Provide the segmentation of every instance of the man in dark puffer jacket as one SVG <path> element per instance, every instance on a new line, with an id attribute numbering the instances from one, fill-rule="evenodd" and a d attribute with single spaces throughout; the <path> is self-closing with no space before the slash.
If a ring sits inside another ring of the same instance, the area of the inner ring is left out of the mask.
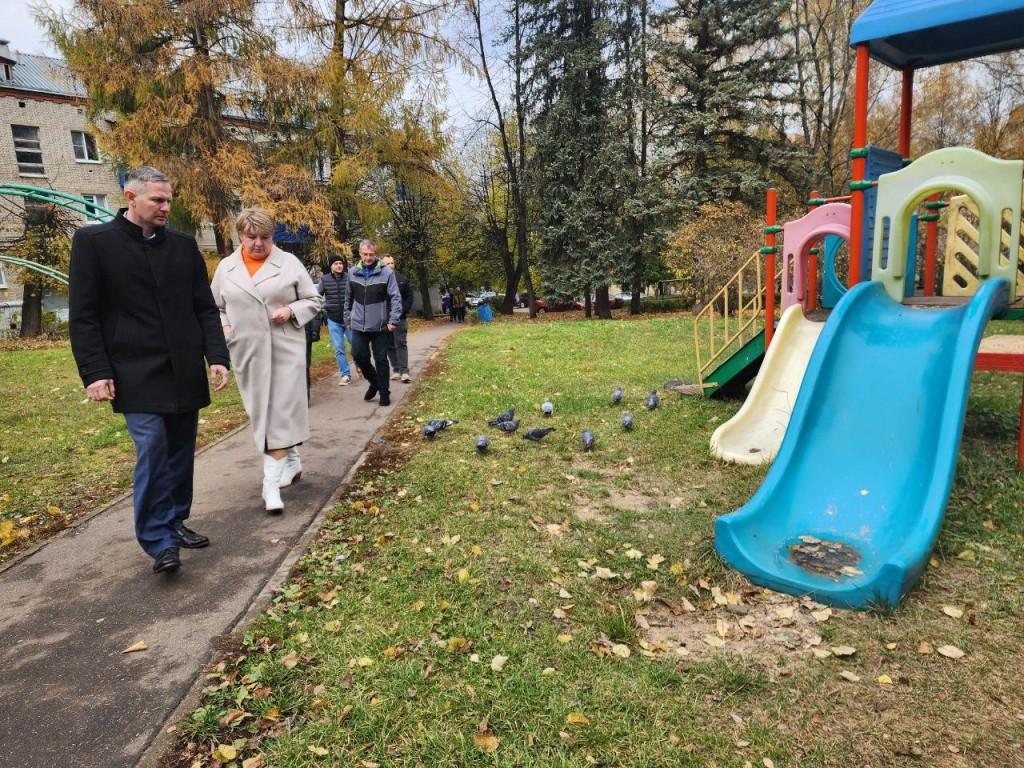
<path id="1" fill-rule="evenodd" d="M 380 406 L 390 406 L 389 372 L 387 346 L 390 333 L 398 325 L 403 309 L 402 300 L 394 272 L 379 261 L 373 241 L 364 238 L 359 245 L 360 263 L 350 270 L 345 302 L 345 326 L 351 330 L 353 359 L 370 385 L 363 399 L 369 402 L 380 393 Z"/>
<path id="2" fill-rule="evenodd" d="M 327 317 L 327 323 L 332 344 L 334 348 L 340 377 L 338 385 L 347 386 L 351 380 L 351 372 L 345 349 L 345 340 L 347 335 L 345 321 L 345 301 L 348 282 L 345 258 L 333 253 L 328 259 L 329 271 L 321 277 L 317 290 L 324 298 L 324 311 Z M 350 347 L 352 342 L 349 337 Z"/>

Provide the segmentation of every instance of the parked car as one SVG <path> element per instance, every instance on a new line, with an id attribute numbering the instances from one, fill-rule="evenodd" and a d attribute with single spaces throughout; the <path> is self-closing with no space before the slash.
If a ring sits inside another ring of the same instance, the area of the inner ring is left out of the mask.
<path id="1" fill-rule="evenodd" d="M 609 307 L 612 309 L 618 309 L 622 307 L 628 302 L 628 298 L 624 301 L 616 296 L 619 295 L 609 295 Z M 584 298 L 579 298 L 573 301 L 573 306 L 578 310 L 585 310 L 585 302 Z M 591 305 L 593 308 L 596 304 L 596 296 L 591 294 Z"/>
<path id="2" fill-rule="evenodd" d="M 490 291 L 483 291 L 479 293 L 467 294 L 466 299 L 467 306 L 472 307 L 478 307 L 480 303 L 493 299 L 497 296 L 496 292 Z"/>
<path id="3" fill-rule="evenodd" d="M 562 301 L 550 301 L 540 298 L 536 298 L 534 304 L 538 313 L 553 312 L 559 312 L 566 311 L 574 307 L 569 303 Z"/>

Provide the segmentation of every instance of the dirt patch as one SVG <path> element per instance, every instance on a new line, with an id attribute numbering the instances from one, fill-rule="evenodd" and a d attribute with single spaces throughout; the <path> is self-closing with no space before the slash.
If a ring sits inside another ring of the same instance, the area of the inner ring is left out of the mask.
<path id="1" fill-rule="evenodd" d="M 757 592 L 758 597 L 723 592 L 716 587 L 709 592 L 694 589 L 693 599 L 678 605 L 666 600 L 656 599 L 648 608 L 638 612 L 636 618 L 646 640 L 651 645 L 678 656 L 699 657 L 722 653 L 736 654 L 759 663 L 774 667 L 780 655 L 787 654 L 806 657 L 816 655 L 832 655 L 829 645 L 823 641 L 821 633 L 822 625 L 831 619 L 835 611 L 808 599 L 797 599 L 773 593 Z"/>
<path id="2" fill-rule="evenodd" d="M 649 511 L 660 505 L 660 499 L 629 490 L 610 489 L 608 497 L 600 501 L 604 505 L 632 511 L 641 512 Z"/>

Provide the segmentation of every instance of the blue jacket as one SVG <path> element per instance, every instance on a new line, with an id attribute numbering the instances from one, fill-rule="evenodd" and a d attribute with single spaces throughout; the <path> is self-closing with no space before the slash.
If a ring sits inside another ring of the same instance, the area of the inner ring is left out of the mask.
<path id="1" fill-rule="evenodd" d="M 350 269 L 348 283 L 346 287 L 344 320 L 346 327 L 353 331 L 368 332 L 385 331 L 388 324 L 397 325 L 400 321 L 403 309 L 402 299 L 394 272 L 377 260 L 372 267 L 365 268 L 361 262 Z"/>

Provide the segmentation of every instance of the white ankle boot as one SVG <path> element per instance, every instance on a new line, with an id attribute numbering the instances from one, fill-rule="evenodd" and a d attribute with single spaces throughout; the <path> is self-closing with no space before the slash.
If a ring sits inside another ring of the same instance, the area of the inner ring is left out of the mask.
<path id="1" fill-rule="evenodd" d="M 266 511 L 271 512 L 283 512 L 283 502 L 280 495 L 280 485 L 286 459 L 276 460 L 269 456 L 264 456 L 264 475 L 262 495 Z"/>
<path id="2" fill-rule="evenodd" d="M 302 473 L 302 464 L 297 447 L 288 448 L 288 453 L 284 460 L 284 466 L 280 481 L 280 487 L 286 487 L 300 480 Z"/>

